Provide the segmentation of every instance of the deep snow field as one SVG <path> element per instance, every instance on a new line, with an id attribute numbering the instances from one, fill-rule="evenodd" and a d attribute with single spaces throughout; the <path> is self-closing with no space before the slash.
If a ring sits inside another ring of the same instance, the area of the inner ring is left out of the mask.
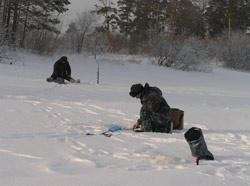
<path id="1" fill-rule="evenodd" d="M 53 64 L 61 56 L 45 57 L 23 54 L 20 60 L 25 64 L 19 63 L 12 65 L 0 64 L 0 186 L 167 186 L 250 186 L 250 73 L 239 72 L 223 69 L 214 69 L 212 73 L 186 72 L 150 65 L 145 58 L 106 55 L 98 58 L 100 66 L 100 84 L 96 85 L 97 75 L 97 64 L 92 56 L 67 56 L 71 65 L 73 78 L 81 78 L 81 84 L 64 84 L 48 83 L 45 79 L 51 75 Z M 185 113 L 184 120 L 184 129 L 180 131 L 176 130 L 171 134 L 153 133 L 137 133 L 125 130 L 114 132 L 110 138 L 99 134 L 112 126 L 131 127 L 139 118 L 140 101 L 129 96 L 130 86 L 135 83 L 147 83 L 161 89 L 165 98 L 171 107 L 182 109 Z M 184 137 L 184 133 L 193 126 L 201 128 L 208 147 L 215 157 L 215 161 L 201 161 L 199 166 L 195 165 L 195 160 Z M 86 136 L 87 132 L 97 134 L 92 136 Z"/>

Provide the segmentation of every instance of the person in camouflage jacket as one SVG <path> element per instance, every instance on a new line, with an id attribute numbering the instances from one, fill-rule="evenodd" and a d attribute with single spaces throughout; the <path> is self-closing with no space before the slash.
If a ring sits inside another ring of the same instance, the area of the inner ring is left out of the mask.
<path id="1" fill-rule="evenodd" d="M 131 86 L 130 92 L 130 96 L 135 97 L 141 100 L 142 108 L 141 106 L 140 113 L 140 117 L 137 122 L 133 127 L 135 131 L 150 132 L 163 132 L 167 133 L 171 132 L 171 122 L 170 118 L 171 116 L 170 107 L 162 95 L 162 91 L 159 88 L 155 87 L 150 87 L 148 83 L 146 83 L 144 87 L 140 84 L 135 84 Z"/>

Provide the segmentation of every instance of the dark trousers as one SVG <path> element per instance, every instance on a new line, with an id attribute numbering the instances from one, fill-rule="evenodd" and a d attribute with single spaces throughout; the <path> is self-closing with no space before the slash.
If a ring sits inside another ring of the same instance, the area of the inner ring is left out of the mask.
<path id="1" fill-rule="evenodd" d="M 61 76 L 55 76 L 57 75 L 53 74 L 51 76 L 54 80 L 59 77 L 60 78 L 64 79 L 68 81 L 70 81 L 70 79 L 72 78 L 67 75 L 63 73 L 64 74 L 59 75 Z"/>
<path id="2" fill-rule="evenodd" d="M 171 124 L 170 117 L 168 117 L 167 113 L 164 117 L 160 114 L 156 113 L 153 113 L 148 111 L 142 107 L 140 111 L 140 115 L 139 124 L 141 124 L 142 129 L 146 132 L 158 132 L 169 133 L 171 129 L 170 130 Z"/>

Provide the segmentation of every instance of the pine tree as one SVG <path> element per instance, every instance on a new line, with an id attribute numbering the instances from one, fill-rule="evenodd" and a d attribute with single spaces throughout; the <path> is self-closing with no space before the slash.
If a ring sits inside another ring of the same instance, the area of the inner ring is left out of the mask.
<path id="1" fill-rule="evenodd" d="M 137 0 L 135 4 L 136 5 L 135 14 L 134 12 L 135 18 L 133 24 L 133 25 L 135 29 L 134 33 L 140 41 L 146 41 L 151 39 L 153 34 L 153 32 L 160 32 L 162 24 L 165 18 L 164 11 L 166 8 L 167 1 L 157 0 Z"/>
<path id="2" fill-rule="evenodd" d="M 100 5 L 95 5 L 97 14 L 99 15 L 103 15 L 105 19 L 102 29 L 104 31 L 107 33 L 110 33 L 110 31 L 116 29 L 117 23 L 117 10 L 114 6 L 114 2 L 113 4 L 112 0 L 97 0 L 102 4 Z"/>
<path id="3" fill-rule="evenodd" d="M 212 0 L 209 4 L 208 8 L 206 10 L 206 17 L 208 25 L 208 30 L 209 34 L 213 37 L 221 33 L 225 29 L 226 9 L 224 6 L 226 0 Z"/>
<path id="4" fill-rule="evenodd" d="M 60 20 L 56 17 L 55 16 L 55 12 L 59 13 L 59 14 L 67 11 L 68 9 L 63 6 L 68 5 L 71 3 L 67 0 L 40 0 L 29 0 L 30 2 L 25 5 L 29 7 L 27 11 L 29 15 L 28 18 L 28 22 L 27 26 L 32 29 L 45 30 L 51 31 L 52 32 L 59 33 L 59 30 L 56 29 L 55 25 L 59 24 Z"/>
<path id="5" fill-rule="evenodd" d="M 22 43 L 26 36 L 26 31 L 35 29 L 39 30 L 47 30 L 51 32 L 57 33 L 61 32 L 55 27 L 60 21 L 55 15 L 56 11 L 59 14 L 67 11 L 68 10 L 65 6 L 69 5 L 71 3 L 67 0 L 11 0 L 0 0 L 0 10 L 1 20 L 0 25 L 5 28 L 6 34 L 11 33 L 12 38 L 16 37 L 17 33 L 21 33 L 22 37 Z"/>
<path id="6" fill-rule="evenodd" d="M 192 3 L 192 1 L 188 0 L 178 0 L 176 4 L 175 14 L 173 26 L 174 27 L 172 31 L 177 35 L 184 36 L 199 36 L 204 37 L 204 22 L 202 12 L 200 8 Z"/>
<path id="7" fill-rule="evenodd" d="M 130 36 L 134 29 L 133 26 L 134 16 L 135 10 L 135 6 L 136 0 L 118 0 L 118 2 L 117 3 L 119 8 L 118 13 L 119 19 L 118 23 L 119 27 L 121 33 L 127 37 Z"/>
<path id="8" fill-rule="evenodd" d="M 250 0 L 238 0 L 237 3 L 237 10 L 236 19 L 238 20 L 237 23 L 236 28 L 242 31 L 245 36 L 247 29 L 250 25 Z"/>
<path id="9" fill-rule="evenodd" d="M 250 4 L 249 0 L 236 0 L 238 1 L 232 0 L 211 0 L 207 9 L 206 16 L 207 21 L 209 30 L 209 32 L 212 37 L 220 34 L 225 30 L 227 30 L 229 38 L 231 35 L 231 31 L 237 31 L 241 30 L 241 31 L 245 32 L 247 27 L 249 26 L 250 18 L 249 7 L 250 9 Z"/>

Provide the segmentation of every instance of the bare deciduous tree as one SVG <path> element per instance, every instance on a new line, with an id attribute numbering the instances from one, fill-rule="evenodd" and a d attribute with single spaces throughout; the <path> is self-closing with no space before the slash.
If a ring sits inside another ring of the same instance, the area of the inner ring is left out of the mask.
<path id="1" fill-rule="evenodd" d="M 77 19 L 76 22 L 78 26 L 79 35 L 78 36 L 78 52 L 79 54 L 82 50 L 85 38 L 87 34 L 91 34 L 94 30 L 97 25 L 98 21 L 98 19 L 97 15 L 93 12 L 89 10 L 86 10 L 80 14 Z"/>
<path id="2" fill-rule="evenodd" d="M 44 31 L 32 30 L 27 37 L 25 45 L 26 45 L 26 49 L 38 54 L 44 54 L 48 55 L 49 54 L 53 54 L 57 49 L 57 37 L 55 34 L 48 31 Z"/>
<path id="3" fill-rule="evenodd" d="M 15 54 L 15 47 L 14 49 L 13 45 L 9 45 L 10 42 L 12 42 L 8 40 L 11 38 L 6 39 L 6 33 L 4 29 L 0 28 L 0 63 L 14 64 L 17 60 L 17 58 Z"/>
<path id="4" fill-rule="evenodd" d="M 96 33 L 95 31 L 95 33 L 90 36 L 92 37 L 89 37 L 88 42 L 88 46 L 87 50 L 91 52 L 92 56 L 93 54 L 96 60 L 97 56 L 98 55 L 102 55 L 100 54 L 106 53 L 110 50 L 111 46 L 108 39 L 106 34 L 102 32 L 100 33 Z"/>
<path id="5" fill-rule="evenodd" d="M 163 66 L 170 67 L 174 64 L 176 60 L 175 59 L 181 48 L 180 40 L 176 38 L 174 38 L 170 35 L 166 34 L 162 34 L 160 35 L 156 35 L 149 45 L 150 51 L 150 55 L 157 58 L 157 64 Z"/>
<path id="6" fill-rule="evenodd" d="M 156 57 L 157 61 L 157 64 L 164 66 L 178 69 L 188 71 L 203 71 L 207 72 L 211 70 L 210 61 L 209 49 L 206 43 L 202 40 L 192 37 L 188 39 L 179 39 L 175 38 L 165 35 L 161 35 L 161 37 L 157 36 L 150 44 L 150 52 L 151 56 Z"/>
<path id="7" fill-rule="evenodd" d="M 93 33 L 95 29 L 98 24 L 99 18 L 94 12 L 86 9 L 85 11 L 77 15 L 77 16 L 76 20 L 71 23 L 69 28 L 66 33 L 66 37 L 68 38 L 69 43 L 71 43 L 73 48 L 76 48 L 77 51 L 75 52 L 81 53 L 84 47 L 84 43 L 87 35 L 89 35 Z"/>
<path id="8" fill-rule="evenodd" d="M 216 42 L 216 52 L 214 49 L 214 53 L 216 54 L 217 59 L 224 62 L 225 67 L 233 69 L 246 71 L 250 71 L 250 52 L 249 54 L 250 48 L 250 36 L 246 35 L 241 34 L 243 33 L 232 33 L 232 34 L 229 40 L 225 35 L 226 39 L 219 41 Z"/>
<path id="9" fill-rule="evenodd" d="M 212 70 L 212 68 L 210 64 L 211 61 L 208 46 L 204 40 L 198 39 L 194 37 L 190 37 L 189 39 L 184 40 L 181 46 L 181 49 L 177 55 L 175 60 L 176 60 L 172 67 L 183 70 L 188 71 L 197 71 L 208 72 Z"/>

